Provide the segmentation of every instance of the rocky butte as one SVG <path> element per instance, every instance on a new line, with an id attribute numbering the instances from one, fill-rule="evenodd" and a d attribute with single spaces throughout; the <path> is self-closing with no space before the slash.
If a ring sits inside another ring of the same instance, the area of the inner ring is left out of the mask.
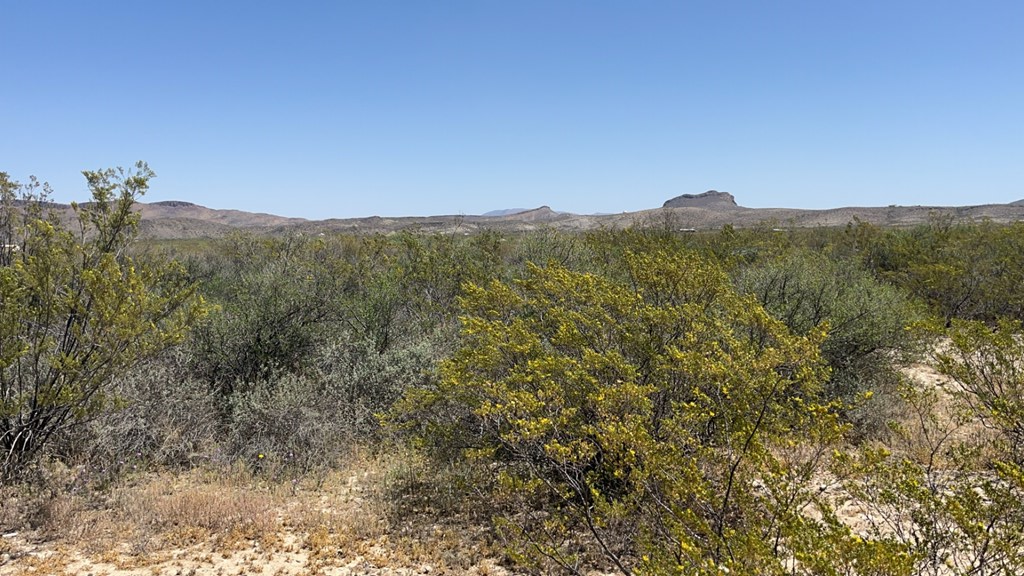
<path id="1" fill-rule="evenodd" d="M 700 194 L 684 194 L 671 199 L 662 204 L 664 208 L 725 208 L 738 207 L 733 195 L 727 192 L 721 192 L 714 190 L 710 190 Z"/>

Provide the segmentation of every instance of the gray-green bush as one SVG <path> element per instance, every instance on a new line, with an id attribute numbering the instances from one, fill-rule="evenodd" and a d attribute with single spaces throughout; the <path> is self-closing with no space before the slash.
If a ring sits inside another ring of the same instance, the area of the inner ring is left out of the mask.
<path id="1" fill-rule="evenodd" d="M 862 433 L 877 433 L 883 431 L 888 420 L 895 416 L 898 406 L 896 387 L 900 377 L 897 368 L 921 352 L 921 339 L 911 326 L 922 319 L 922 315 L 909 299 L 897 289 L 874 279 L 871 274 L 847 262 L 839 262 L 819 254 L 799 251 L 777 260 L 766 261 L 742 270 L 738 279 L 739 289 L 756 296 L 768 311 L 797 334 L 805 334 L 826 322 L 829 331 L 822 347 L 822 355 L 833 371 L 823 391 L 827 400 L 840 400 L 854 407 L 847 414 Z M 870 391 L 872 398 L 864 398 Z"/>
<path id="2" fill-rule="evenodd" d="M 428 342 L 378 353 L 372 340 L 340 341 L 323 345 L 318 351 L 310 369 L 302 373 L 281 373 L 249 384 L 230 398 L 229 454 L 259 467 L 286 473 L 309 473 L 323 470 L 351 451 L 356 444 L 379 440 L 380 426 L 376 415 L 387 410 L 406 387 L 421 386 L 429 376 L 434 360 L 433 346 Z"/>
<path id="3" fill-rule="evenodd" d="M 220 398 L 207 383 L 191 377 L 185 371 L 183 353 L 172 351 L 142 364 L 113 383 L 112 392 L 117 398 L 115 404 L 65 440 L 67 452 L 84 456 L 89 465 L 114 475 L 121 470 L 153 466 L 187 468 L 208 460 L 221 437 Z"/>

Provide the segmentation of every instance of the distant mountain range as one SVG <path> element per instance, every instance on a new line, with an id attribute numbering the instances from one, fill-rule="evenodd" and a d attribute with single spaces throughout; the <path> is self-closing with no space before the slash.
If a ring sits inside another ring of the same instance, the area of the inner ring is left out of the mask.
<path id="1" fill-rule="evenodd" d="M 777 227 L 803 227 L 842 226 L 855 219 L 885 226 L 905 226 L 923 223 L 934 215 L 950 216 L 957 221 L 989 220 L 999 223 L 1024 221 L 1024 199 L 1012 203 L 954 207 L 917 206 L 849 207 L 821 210 L 777 208 L 747 208 L 739 205 L 732 194 L 713 190 L 698 194 L 684 194 L 668 200 L 661 208 L 616 214 L 582 215 L 554 211 L 547 206 L 531 209 L 495 210 L 479 216 L 453 215 L 310 220 L 234 210 L 218 210 L 183 201 L 166 201 L 136 204 L 141 216 L 142 237 L 158 239 L 221 237 L 238 230 L 272 234 L 312 234 L 336 232 L 367 233 L 388 233 L 401 230 L 418 230 L 435 233 L 468 234 L 484 229 L 513 232 L 545 227 L 566 230 L 585 230 L 601 227 L 658 226 L 689 230 L 716 229 L 728 224 L 740 227 L 749 227 L 767 224 Z M 70 218 L 70 206 L 52 205 Z"/>

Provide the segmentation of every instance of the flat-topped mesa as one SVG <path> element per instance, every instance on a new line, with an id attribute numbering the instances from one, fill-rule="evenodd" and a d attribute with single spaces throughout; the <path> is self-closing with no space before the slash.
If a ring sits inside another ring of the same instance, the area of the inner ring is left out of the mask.
<path id="1" fill-rule="evenodd" d="M 733 195 L 727 192 L 721 192 L 713 190 L 708 191 L 700 194 L 684 194 L 671 199 L 664 203 L 662 207 L 671 208 L 719 208 L 736 207 L 738 206 Z"/>
<path id="2" fill-rule="evenodd" d="M 149 203 L 152 205 L 158 206 L 173 207 L 171 208 L 180 207 L 199 207 L 195 204 L 190 202 L 185 201 L 171 200 L 165 201 L 160 201 Z"/>

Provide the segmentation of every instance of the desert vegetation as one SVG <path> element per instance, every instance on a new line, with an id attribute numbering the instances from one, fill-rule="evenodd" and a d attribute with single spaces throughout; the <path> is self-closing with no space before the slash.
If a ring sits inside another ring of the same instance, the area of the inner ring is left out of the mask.
<path id="1" fill-rule="evenodd" d="M 913 228 L 881 228 L 856 220 L 844 227 L 779 230 L 778 225 L 688 233 L 672 223 L 586 231 L 284 235 L 235 234 L 225 239 L 140 242 L 133 205 L 154 175 L 141 163 L 133 169 L 85 173 L 93 196 L 70 221 L 48 213 L 46 186 L 0 178 L 0 502 L 0 573 L 218 573 L 396 573 L 737 574 L 858 575 L 1024 574 L 1024 226 L 934 219 Z"/>

